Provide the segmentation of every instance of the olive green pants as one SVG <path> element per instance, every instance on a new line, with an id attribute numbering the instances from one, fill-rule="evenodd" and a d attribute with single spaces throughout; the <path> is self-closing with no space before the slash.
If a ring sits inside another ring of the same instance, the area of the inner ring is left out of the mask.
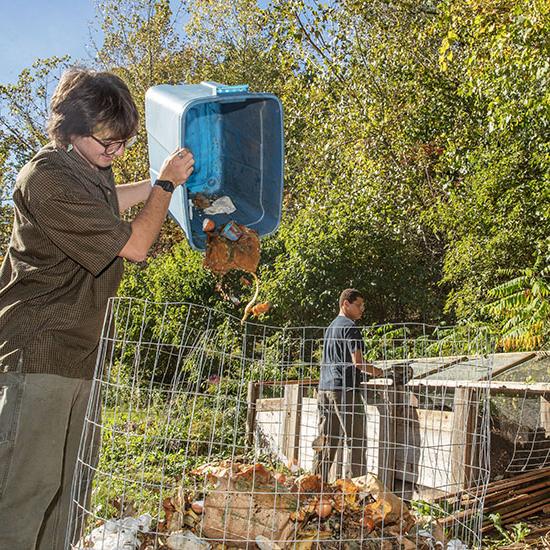
<path id="1" fill-rule="evenodd" d="M 45 374 L 27 374 L 8 372 L 0 374 L 0 549 L 21 550 L 63 550 L 71 500 L 71 485 L 92 381 Z"/>

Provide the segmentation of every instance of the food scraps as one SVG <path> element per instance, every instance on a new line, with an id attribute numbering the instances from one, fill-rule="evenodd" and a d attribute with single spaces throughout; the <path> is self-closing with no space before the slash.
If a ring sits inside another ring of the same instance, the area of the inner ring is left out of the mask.
<path id="1" fill-rule="evenodd" d="M 260 257 L 260 242 L 258 234 L 245 226 L 239 225 L 239 229 L 242 233 L 241 237 L 236 241 L 230 241 L 217 232 L 212 232 L 207 234 L 207 242 L 206 253 L 204 261 L 204 266 L 216 275 L 223 276 L 232 270 L 241 270 L 250 273 L 256 273 Z"/>
<path id="2" fill-rule="evenodd" d="M 222 279 L 231 270 L 241 270 L 251 274 L 255 283 L 255 291 L 253 296 L 246 306 L 241 320 L 243 324 L 250 315 L 257 317 L 267 312 L 270 307 L 268 303 L 255 304 L 259 294 L 259 280 L 256 274 L 260 257 L 260 240 L 258 234 L 244 225 L 240 225 L 233 221 L 228 223 L 219 231 L 214 230 L 207 232 L 207 245 L 204 266 Z M 233 295 L 223 291 L 222 295 L 225 299 L 229 299 L 234 303 L 241 301 L 233 300 Z M 216 288 L 223 290 L 223 286 L 220 281 Z M 246 283 L 247 287 L 250 282 L 246 278 Z"/>
<path id="3" fill-rule="evenodd" d="M 231 241 L 238 241 L 242 237 L 243 233 L 241 230 L 239 225 L 236 222 L 232 221 L 224 225 L 220 232 L 221 236 L 222 236 Z"/>
<path id="4" fill-rule="evenodd" d="M 436 547 L 450 548 L 454 540 L 447 546 L 443 535 L 437 534 L 437 523 L 425 528 L 425 518 L 413 516 L 404 501 L 392 493 L 372 474 L 351 479 L 340 479 L 333 483 L 323 483 L 319 475 L 308 473 L 297 476 L 277 471 L 261 463 L 251 463 L 226 460 L 215 463 L 207 463 L 191 471 L 185 483 L 174 489 L 174 493 L 163 500 L 161 516 L 156 522 L 146 515 L 135 520 L 128 518 L 107 522 L 79 543 L 78 549 L 101 547 L 97 545 L 118 537 L 123 530 L 135 546 L 124 546 L 129 548 L 140 549 L 166 548 L 170 550 L 234 550 L 241 548 L 268 550 L 334 550 L 342 548 L 341 541 L 348 541 L 346 548 L 353 549 L 386 548 L 411 550 L 415 548 L 425 550 Z M 111 550 L 120 550 L 119 546 L 113 546 Z"/>
<path id="5" fill-rule="evenodd" d="M 203 210 L 209 207 L 212 203 L 212 199 L 204 194 L 202 193 L 195 193 L 191 198 L 192 203 L 198 210 Z"/>
<path id="6" fill-rule="evenodd" d="M 204 208 L 204 212 L 209 215 L 225 214 L 229 214 L 233 213 L 237 209 L 229 196 L 223 196 L 216 199 L 209 205 Z"/>
<path id="7" fill-rule="evenodd" d="M 203 221 L 203 226 L 202 224 L 203 230 L 206 234 L 215 230 L 216 226 L 215 222 L 211 219 L 206 217 Z"/>
<path id="8" fill-rule="evenodd" d="M 238 307 L 242 302 L 231 292 L 224 292 L 221 280 L 228 272 L 235 270 L 241 270 L 254 275 L 256 287 L 253 299 L 249 301 L 245 308 L 241 322 L 245 322 L 249 315 L 256 317 L 266 313 L 269 309 L 269 304 L 265 303 L 259 304 L 257 308 L 253 308 L 259 294 L 259 282 L 255 274 L 258 267 L 260 256 L 260 240 L 258 234 L 246 226 L 239 224 L 233 220 L 228 222 L 224 220 L 220 226 L 210 217 L 205 217 L 202 221 L 202 228 L 206 238 L 206 253 L 203 265 L 220 279 L 216 287 L 224 299 L 230 301 Z M 207 216 L 228 215 L 237 210 L 230 196 L 223 196 L 219 197 L 202 193 L 194 193 L 190 199 L 195 209 L 200 211 L 199 217 Z M 247 287 L 251 283 L 246 279 L 244 283 Z"/>
<path id="9" fill-rule="evenodd" d="M 404 548 L 411 548 L 417 538 L 414 530 L 415 520 L 405 503 L 387 490 L 373 474 L 352 479 L 340 479 L 331 484 L 323 483 L 319 475 L 309 473 L 297 476 L 274 471 L 261 463 L 250 464 L 228 461 L 202 465 L 191 472 L 196 487 L 202 487 L 202 491 L 195 492 L 181 488 L 169 500 L 171 506 L 164 506 L 166 517 L 163 523 L 166 532 L 188 528 L 200 538 L 217 548 L 216 543 L 223 544 L 225 549 L 242 548 L 254 548 L 254 541 L 258 547 L 286 550 L 292 548 L 310 549 L 319 548 L 338 548 L 338 540 L 357 540 L 358 548 L 370 548 L 369 544 L 386 537 L 393 538 Z M 182 525 L 174 522 L 175 516 Z M 193 517 L 194 525 L 188 519 Z"/>
<path id="10" fill-rule="evenodd" d="M 252 307 L 250 311 L 253 316 L 258 317 L 263 314 L 270 310 L 270 304 L 268 303 L 258 303 Z"/>

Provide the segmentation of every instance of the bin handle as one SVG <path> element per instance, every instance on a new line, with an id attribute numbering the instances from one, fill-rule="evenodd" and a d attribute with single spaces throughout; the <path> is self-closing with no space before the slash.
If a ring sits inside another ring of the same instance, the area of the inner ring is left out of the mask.
<path id="1" fill-rule="evenodd" d="M 236 94 L 248 93 L 249 86 L 247 84 L 235 85 L 226 85 L 219 83 L 211 81 L 204 81 L 200 84 L 211 89 L 211 95 L 215 95 Z"/>

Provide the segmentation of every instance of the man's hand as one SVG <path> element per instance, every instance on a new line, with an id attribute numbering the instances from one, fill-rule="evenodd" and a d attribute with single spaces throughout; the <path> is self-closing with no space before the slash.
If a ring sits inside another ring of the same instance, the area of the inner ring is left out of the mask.
<path id="1" fill-rule="evenodd" d="M 385 377 L 385 373 L 384 370 L 379 368 L 372 364 L 368 363 L 364 363 L 362 366 L 362 371 L 367 373 L 376 378 L 381 378 Z"/>
<path id="2" fill-rule="evenodd" d="M 374 377 L 384 377 L 384 371 L 373 365 L 364 361 L 363 355 L 361 350 L 357 350 L 352 353 L 352 360 L 355 366 L 363 372 L 368 374 Z"/>
<path id="3" fill-rule="evenodd" d="M 161 167 L 158 177 L 159 180 L 166 180 L 172 182 L 175 187 L 185 183 L 193 171 L 194 159 L 192 154 L 187 148 L 180 148 L 166 158 Z"/>

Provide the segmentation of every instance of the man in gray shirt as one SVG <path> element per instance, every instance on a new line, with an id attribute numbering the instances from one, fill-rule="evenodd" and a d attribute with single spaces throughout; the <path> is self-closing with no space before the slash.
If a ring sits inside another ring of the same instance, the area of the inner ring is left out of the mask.
<path id="1" fill-rule="evenodd" d="M 351 465 L 347 474 L 356 477 L 364 474 L 365 456 L 364 441 L 366 425 L 364 391 L 360 384 L 364 380 L 363 373 L 374 376 L 382 376 L 384 371 L 364 362 L 364 344 L 361 332 L 355 323 L 362 317 L 364 309 L 364 298 L 358 290 L 349 287 L 341 293 L 339 301 L 339 315 L 334 319 L 325 332 L 318 397 L 319 435 L 315 442 L 316 455 L 314 462 L 314 471 L 322 476 L 326 483 L 329 478 L 329 472 L 339 446 L 342 450 L 345 442 L 351 456 Z"/>

